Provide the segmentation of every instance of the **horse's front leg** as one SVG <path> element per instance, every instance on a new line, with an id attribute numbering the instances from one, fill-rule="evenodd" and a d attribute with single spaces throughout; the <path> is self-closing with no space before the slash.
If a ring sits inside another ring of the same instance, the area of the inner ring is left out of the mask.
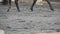
<path id="1" fill-rule="evenodd" d="M 9 2 L 9 7 L 7 11 L 8 13 L 11 8 L 11 0 L 7 0 L 9 1 L 8 4 Z"/>
<path id="2" fill-rule="evenodd" d="M 30 9 L 31 9 L 32 12 L 33 10 L 33 8 L 37 1 L 38 0 L 34 0 L 32 5 Z"/>
<path id="3" fill-rule="evenodd" d="M 15 0 L 15 2 L 18 12 L 20 12 L 20 10 L 18 4 L 18 0 Z"/>
<path id="4" fill-rule="evenodd" d="M 54 10 L 52 7 L 51 2 L 50 4 L 49 0 L 46 0 L 49 5 L 50 8 L 53 12 Z"/>

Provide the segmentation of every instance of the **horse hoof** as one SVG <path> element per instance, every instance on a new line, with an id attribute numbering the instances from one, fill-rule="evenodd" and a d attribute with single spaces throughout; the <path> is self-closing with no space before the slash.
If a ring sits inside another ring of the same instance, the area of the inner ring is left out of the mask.
<path id="1" fill-rule="evenodd" d="M 9 12 L 9 10 L 6 11 Z"/>
<path id="2" fill-rule="evenodd" d="M 51 11 L 55 11 L 53 10 L 55 9 L 51 8 L 50 7 Z"/>
<path id="3" fill-rule="evenodd" d="M 8 10 L 7 12 L 9 12 Z"/>
<path id="4" fill-rule="evenodd" d="M 18 12 L 21 12 L 19 9 Z"/>
<path id="5" fill-rule="evenodd" d="M 17 11 L 20 12 L 22 11 Z"/>
<path id="6" fill-rule="evenodd" d="M 52 9 L 50 10 L 54 11 L 56 10 Z"/>
<path id="7" fill-rule="evenodd" d="M 34 11 L 32 10 L 34 9 L 30 8 L 31 11 Z"/>
<path id="8" fill-rule="evenodd" d="M 8 29 L 11 29 L 11 27 L 7 26 Z"/>

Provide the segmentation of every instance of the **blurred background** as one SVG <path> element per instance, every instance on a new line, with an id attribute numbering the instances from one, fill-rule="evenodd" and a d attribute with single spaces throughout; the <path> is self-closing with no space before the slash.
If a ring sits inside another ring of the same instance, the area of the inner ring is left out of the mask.
<path id="1" fill-rule="evenodd" d="M 46 0 L 37 0 L 37 3 L 35 4 L 42 5 L 46 3 Z M 49 0 L 52 4 L 60 4 L 59 1 L 60 3 L 60 0 Z M 32 0 L 19 0 L 19 2 L 31 3 L 34 1 Z M 8 0 L 0 0 L 0 1 L 3 5 L 7 5 L 8 4 Z M 11 1 L 14 2 L 14 0 Z"/>

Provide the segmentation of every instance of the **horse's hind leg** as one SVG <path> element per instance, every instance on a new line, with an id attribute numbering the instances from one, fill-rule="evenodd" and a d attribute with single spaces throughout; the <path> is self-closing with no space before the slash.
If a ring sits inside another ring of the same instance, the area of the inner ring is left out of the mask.
<path id="1" fill-rule="evenodd" d="M 32 12 L 33 10 L 33 8 L 37 1 L 38 0 L 34 0 L 34 1 L 30 9 L 31 9 Z"/>
<path id="2" fill-rule="evenodd" d="M 47 0 L 46 0 L 49 5 L 50 8 L 53 12 L 54 10 L 52 7 L 51 3 Z"/>
<path id="3" fill-rule="evenodd" d="M 8 13 L 11 8 L 11 0 L 9 0 L 8 4 L 9 2 L 9 7 L 7 11 Z"/>
<path id="4" fill-rule="evenodd" d="M 15 0 L 15 2 L 18 12 L 20 12 L 20 10 L 18 4 L 18 0 Z"/>

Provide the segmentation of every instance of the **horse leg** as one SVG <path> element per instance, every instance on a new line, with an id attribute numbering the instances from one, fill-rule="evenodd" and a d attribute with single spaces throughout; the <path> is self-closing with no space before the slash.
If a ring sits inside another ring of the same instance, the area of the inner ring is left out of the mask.
<path id="1" fill-rule="evenodd" d="M 18 12 L 20 12 L 20 10 L 18 4 L 18 0 L 15 0 L 15 2 Z"/>
<path id="2" fill-rule="evenodd" d="M 33 10 L 33 8 L 37 1 L 38 0 L 34 0 L 34 1 L 30 9 L 32 12 Z"/>
<path id="3" fill-rule="evenodd" d="M 52 7 L 51 3 L 47 0 L 46 0 L 49 5 L 50 8 L 53 12 L 54 10 Z"/>
<path id="4" fill-rule="evenodd" d="M 9 0 L 8 4 L 9 2 L 9 7 L 7 11 L 8 13 L 11 8 L 11 0 Z"/>

